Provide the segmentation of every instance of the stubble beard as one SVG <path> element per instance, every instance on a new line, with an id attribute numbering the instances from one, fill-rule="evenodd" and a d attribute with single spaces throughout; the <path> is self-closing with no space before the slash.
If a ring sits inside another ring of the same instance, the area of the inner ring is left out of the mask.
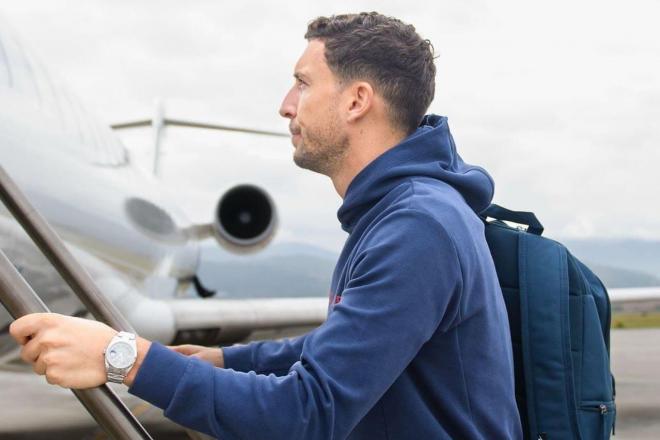
<path id="1" fill-rule="evenodd" d="M 335 120 L 325 126 L 315 130 L 308 129 L 301 133 L 301 137 L 299 145 L 295 148 L 293 158 L 296 165 L 302 168 L 331 177 L 337 173 L 341 166 L 348 149 L 348 136 L 342 132 Z"/>

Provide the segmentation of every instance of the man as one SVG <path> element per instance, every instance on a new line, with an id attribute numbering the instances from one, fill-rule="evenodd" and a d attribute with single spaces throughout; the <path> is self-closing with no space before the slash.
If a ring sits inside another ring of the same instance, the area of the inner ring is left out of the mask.
<path id="1" fill-rule="evenodd" d="M 343 201 L 337 217 L 349 235 L 333 275 L 328 319 L 321 327 L 298 339 L 264 342 L 213 350 L 184 345 L 173 350 L 137 337 L 137 362 L 119 376 L 134 394 L 164 409 L 165 415 L 182 424 L 224 439 L 516 439 L 522 436 L 514 396 L 513 369 L 507 315 L 480 219 L 475 214 L 488 206 L 494 192 L 491 178 L 483 169 L 465 164 L 457 153 L 445 117 L 424 115 L 434 95 L 435 69 L 431 44 L 421 39 L 412 26 L 374 12 L 318 18 L 307 27 L 308 45 L 294 69 L 295 84 L 283 100 L 279 113 L 290 121 L 295 164 L 329 176 Z M 107 382 L 102 352 L 110 345 L 115 356 L 116 332 L 101 323 L 43 313 L 16 320 L 10 333 L 24 346 L 21 356 L 52 383 L 74 388 L 92 387 Z"/>

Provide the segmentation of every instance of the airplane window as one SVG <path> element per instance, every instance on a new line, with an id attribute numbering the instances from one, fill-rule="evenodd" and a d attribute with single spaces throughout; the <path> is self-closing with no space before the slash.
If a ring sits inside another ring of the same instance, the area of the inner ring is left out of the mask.
<path id="1" fill-rule="evenodd" d="M 53 115 L 60 125 L 64 125 L 64 120 L 58 99 L 55 85 L 52 78 L 48 73 L 42 63 L 37 59 L 30 57 L 33 65 L 37 87 L 40 91 L 41 97 L 41 106 Z"/>
<path id="2" fill-rule="evenodd" d="M 35 79 L 34 71 L 27 58 L 22 47 L 13 37 L 6 32 L 2 32 L 1 36 L 2 50 L 4 57 L 5 67 L 5 71 L 9 76 L 9 86 L 22 94 L 26 94 L 36 101 L 40 102 L 40 96 Z"/>

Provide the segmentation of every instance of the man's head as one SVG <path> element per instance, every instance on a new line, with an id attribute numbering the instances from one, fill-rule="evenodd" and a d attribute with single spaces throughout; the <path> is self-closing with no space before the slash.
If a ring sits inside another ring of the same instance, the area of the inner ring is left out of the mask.
<path id="1" fill-rule="evenodd" d="M 396 19 L 373 12 L 317 18 L 309 24 L 305 37 L 310 43 L 296 65 L 294 76 L 296 82 L 285 98 L 280 109 L 280 114 L 289 119 L 295 148 L 294 160 L 299 166 L 331 176 L 337 171 L 356 137 L 364 136 L 366 131 L 385 131 L 399 134 L 403 137 L 413 132 L 420 122 L 433 98 L 435 86 L 435 69 L 430 41 L 421 39 L 412 25 L 407 25 Z"/>

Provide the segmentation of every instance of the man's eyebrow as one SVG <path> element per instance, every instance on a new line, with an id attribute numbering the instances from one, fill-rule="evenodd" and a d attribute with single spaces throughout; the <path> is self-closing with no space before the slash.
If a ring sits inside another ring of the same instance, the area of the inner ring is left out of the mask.
<path id="1" fill-rule="evenodd" d="M 307 80 L 307 76 L 302 73 L 298 72 L 296 72 L 292 75 L 298 80 L 303 81 Z"/>

